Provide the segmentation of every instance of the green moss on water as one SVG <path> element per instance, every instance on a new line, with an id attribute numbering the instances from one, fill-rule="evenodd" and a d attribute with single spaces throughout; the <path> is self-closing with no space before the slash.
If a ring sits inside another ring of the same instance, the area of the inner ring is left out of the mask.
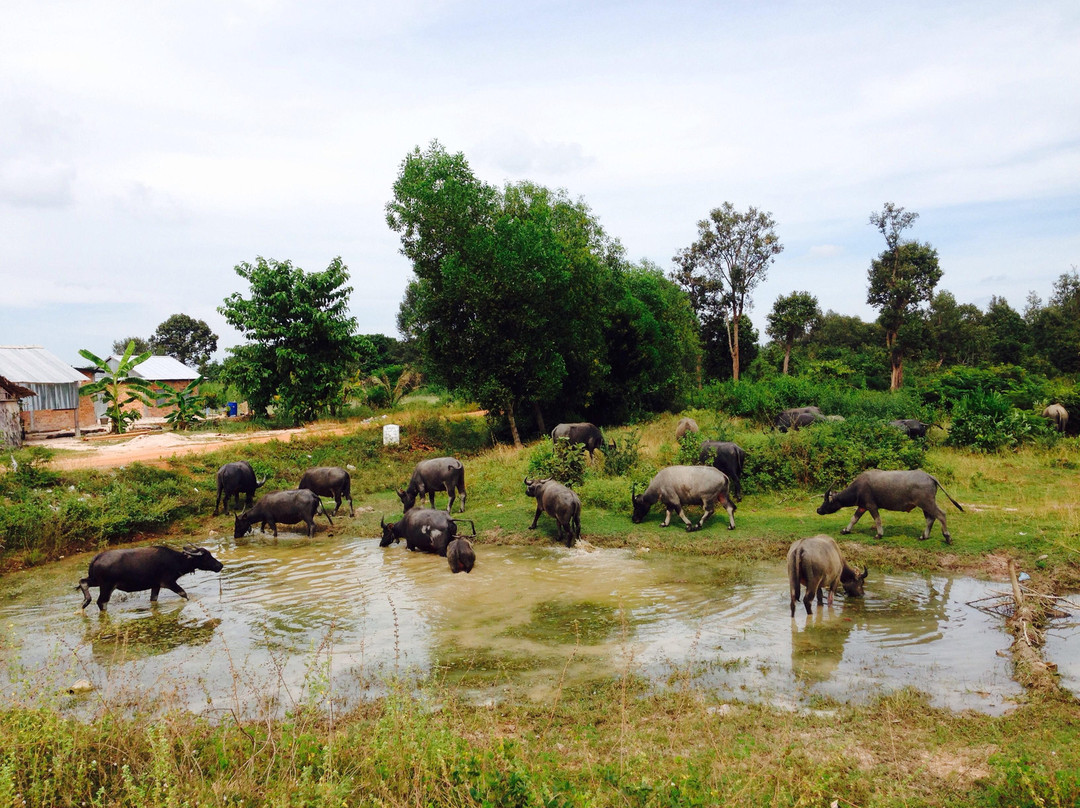
<path id="1" fill-rule="evenodd" d="M 571 644 L 594 645 L 602 643 L 611 638 L 623 621 L 623 616 L 612 606 L 591 601 L 544 601 L 534 606 L 528 623 L 511 627 L 502 632 L 503 636 L 526 639 L 547 644 Z"/>

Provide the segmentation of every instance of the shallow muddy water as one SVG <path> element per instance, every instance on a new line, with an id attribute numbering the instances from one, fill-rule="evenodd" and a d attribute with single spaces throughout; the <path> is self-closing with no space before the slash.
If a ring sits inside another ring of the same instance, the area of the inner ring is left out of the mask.
<path id="1" fill-rule="evenodd" d="M 0 641 L 2 704 L 51 702 L 79 714 L 147 704 L 250 715 L 277 714 L 303 702 L 324 705 L 328 693 L 338 709 L 383 692 L 389 677 L 425 677 L 476 702 L 522 695 L 549 699 L 560 687 L 633 672 L 660 687 L 694 687 L 726 697 L 802 706 L 817 696 L 859 701 L 908 685 L 927 692 L 935 705 L 997 713 L 1011 706 L 1021 690 L 1010 678 L 1011 662 L 996 653 L 1010 644 L 999 620 L 966 605 L 1001 586 L 961 577 L 869 574 L 866 598 L 847 600 L 790 618 L 785 567 L 779 562 L 742 567 L 733 562 L 578 546 L 478 547 L 475 571 L 452 576 L 444 558 L 381 547 L 374 538 L 315 537 L 282 533 L 279 539 L 201 541 L 226 565 L 219 575 L 199 571 L 180 580 L 191 601 L 162 590 L 158 605 L 149 604 L 149 593 L 114 594 L 107 613 L 100 615 L 94 602 L 83 613 L 76 583 L 86 572 L 91 553 L 0 579 Z M 67 696 L 69 685 L 87 678 L 95 688 L 87 694 Z"/>
<path id="2" fill-rule="evenodd" d="M 1080 698 L 1080 609 L 1075 607 L 1080 603 L 1080 593 L 1072 593 L 1064 596 L 1066 603 L 1059 605 L 1069 616 L 1051 620 L 1045 635 L 1044 655 L 1046 660 L 1057 665 L 1061 685 Z"/>

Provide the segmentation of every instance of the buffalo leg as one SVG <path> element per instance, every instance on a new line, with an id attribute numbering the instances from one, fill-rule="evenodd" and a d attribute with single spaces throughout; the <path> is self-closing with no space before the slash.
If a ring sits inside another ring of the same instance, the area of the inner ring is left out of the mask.
<path id="1" fill-rule="evenodd" d="M 538 524 L 538 519 L 542 512 L 542 506 L 538 503 L 532 524 L 529 527 L 529 529 L 536 529 Z"/>
<path id="2" fill-rule="evenodd" d="M 315 518 L 311 517 L 304 521 L 306 521 L 308 537 L 313 539 L 315 531 L 315 524 L 314 519 Z"/>
<path id="3" fill-rule="evenodd" d="M 850 522 L 845 528 L 841 530 L 841 533 L 845 535 L 851 533 L 854 527 L 861 517 L 867 510 L 861 507 L 857 507 Z"/>
<path id="4" fill-rule="evenodd" d="M 175 581 L 171 582 L 162 582 L 162 586 L 172 591 L 187 601 L 188 597 L 187 594 L 183 588 Z M 156 601 L 156 596 L 151 599 Z M 155 595 L 157 590 L 155 586 Z"/>
<path id="5" fill-rule="evenodd" d="M 869 510 L 874 521 L 876 533 L 875 534 L 875 538 L 880 539 L 883 537 L 883 525 L 880 516 L 880 512 L 876 509 L 867 509 Z"/>
<path id="6" fill-rule="evenodd" d="M 335 508 L 334 515 L 337 515 L 340 509 L 342 501 L 342 497 L 340 493 L 335 493 L 334 496 L 335 504 Z"/>
<path id="7" fill-rule="evenodd" d="M 923 534 L 920 538 L 922 541 L 928 539 L 932 530 L 934 519 L 936 519 L 940 522 L 944 539 L 947 544 L 951 544 L 951 536 L 947 528 L 946 519 L 946 515 L 942 509 L 936 507 L 933 511 L 925 509 L 923 511 L 926 521 L 926 526 Z"/>
<path id="8" fill-rule="evenodd" d="M 160 590 L 160 584 L 156 584 L 151 587 L 151 591 L 150 602 L 152 603 L 157 602 Z"/>
<path id="9" fill-rule="evenodd" d="M 84 599 L 81 609 L 85 609 L 92 599 L 89 590 L 89 578 L 84 578 L 80 580 L 78 587 L 82 592 Z"/>
<path id="10" fill-rule="evenodd" d="M 100 611 L 106 611 L 108 602 L 115 587 L 112 583 L 100 586 L 97 602 Z"/>
<path id="11" fill-rule="evenodd" d="M 661 528 L 667 527 L 670 523 L 671 517 L 674 509 L 670 507 L 667 507 L 664 521 L 660 525 Z M 682 516 L 681 509 L 680 510 L 680 516 Z M 684 516 L 684 521 L 688 521 Z"/>
<path id="12" fill-rule="evenodd" d="M 466 497 L 466 493 L 464 489 L 460 490 L 461 497 L 461 501 L 459 511 L 459 513 L 463 513 L 465 510 Z"/>
<path id="13" fill-rule="evenodd" d="M 722 503 L 729 517 L 729 530 L 733 530 L 735 527 L 734 513 L 736 509 L 734 502 L 729 497 L 725 496 Z"/>
<path id="14" fill-rule="evenodd" d="M 688 530 L 693 530 L 693 524 L 690 520 L 685 514 L 683 505 L 680 503 L 677 510 L 677 514 L 682 520 L 685 524 Z M 703 518 L 704 521 L 704 515 Z"/>

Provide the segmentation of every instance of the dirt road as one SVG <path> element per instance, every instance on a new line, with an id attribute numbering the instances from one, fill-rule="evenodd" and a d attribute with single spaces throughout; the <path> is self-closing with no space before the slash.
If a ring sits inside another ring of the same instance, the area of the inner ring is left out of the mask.
<path id="1" fill-rule="evenodd" d="M 50 466 L 58 470 L 117 467 L 136 462 L 164 466 L 169 458 L 175 456 L 210 452 L 232 445 L 269 442 L 273 440 L 291 441 L 294 436 L 341 434 L 358 429 L 358 424 L 316 424 L 298 428 L 236 433 L 203 432 L 187 434 L 168 431 L 138 433 L 128 436 L 69 438 L 29 441 L 26 445 L 39 445 L 53 449 L 78 451 L 78 456 L 67 454 L 53 459 Z"/>

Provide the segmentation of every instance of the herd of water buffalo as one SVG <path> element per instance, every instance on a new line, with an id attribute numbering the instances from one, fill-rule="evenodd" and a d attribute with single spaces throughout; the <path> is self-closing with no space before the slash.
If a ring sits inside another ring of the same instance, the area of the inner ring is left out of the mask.
<path id="1" fill-rule="evenodd" d="M 397 522 L 381 522 L 383 548 L 404 539 L 408 549 L 445 556 L 453 573 L 472 571 L 476 556 L 471 541 L 458 533 L 459 522 L 469 524 L 475 537 L 474 523 L 451 515 L 455 500 L 460 497 L 459 514 L 466 509 L 465 467 L 457 458 L 443 457 L 418 462 L 405 489 L 397 491 L 405 512 Z M 734 442 L 702 441 L 698 465 L 676 465 L 661 469 L 641 494 L 631 487 L 632 522 L 641 523 L 657 502 L 667 510 L 661 527 L 668 526 L 676 513 L 689 531 L 700 529 L 719 503 L 728 513 L 728 529 L 735 529 L 735 500 L 742 501 L 741 481 L 747 453 Z M 214 515 L 232 499 L 235 512 L 234 538 L 241 538 L 258 524 L 264 533 L 268 524 L 277 537 L 277 525 L 305 523 L 309 537 L 315 534 L 314 516 L 320 512 L 333 524 L 321 498 L 334 498 L 334 516 L 347 500 L 351 517 L 354 513 L 349 472 L 340 467 L 319 467 L 305 471 L 296 489 L 267 494 L 253 502 L 255 493 L 264 483 L 246 460 L 223 464 L 216 474 L 217 492 Z M 90 563 L 88 575 L 79 582 L 84 608 L 91 602 L 89 587 L 99 587 L 98 607 L 104 612 L 113 591 L 132 592 L 150 590 L 152 603 L 164 587 L 187 599 L 177 579 L 196 570 L 219 572 L 223 565 L 204 548 L 187 545 L 181 550 L 163 546 L 111 549 L 98 554 Z M 827 491 L 817 513 L 823 516 L 851 506 L 856 510 L 841 534 L 849 534 L 866 511 L 874 518 L 877 539 L 884 534 L 879 510 L 905 511 L 921 508 L 926 521 L 920 540 L 928 539 L 935 520 L 940 522 L 945 543 L 952 543 L 944 512 L 935 502 L 941 484 L 923 470 L 892 471 L 866 470 L 840 492 Z M 848 595 L 861 596 L 868 570 L 858 573 L 846 564 L 835 539 L 821 535 L 795 541 L 787 556 L 792 616 L 805 586 L 804 604 L 808 615 L 815 595 L 820 605 L 827 590 L 829 605 L 840 586 Z M 537 501 L 532 530 L 543 513 L 556 522 L 558 540 L 571 547 L 581 534 L 581 502 L 575 491 L 553 479 L 524 479 L 526 494 Z M 552 432 L 552 440 L 581 446 L 592 456 L 595 449 L 609 450 L 600 429 L 591 423 L 559 424 Z M 775 418 L 774 428 L 785 431 L 832 419 L 814 406 L 784 410 Z M 923 437 L 933 424 L 915 420 L 899 420 L 891 423 L 912 437 Z M 676 428 L 676 438 L 700 431 L 693 419 L 683 418 Z M 685 515 L 684 508 L 699 505 L 705 510 L 696 525 Z M 450 499 L 445 511 L 435 508 L 435 493 L 444 491 Z M 962 512 L 962 506 L 946 492 L 948 499 Z M 245 507 L 240 511 L 240 496 L 245 496 Z M 431 507 L 422 507 L 426 496 Z"/>

